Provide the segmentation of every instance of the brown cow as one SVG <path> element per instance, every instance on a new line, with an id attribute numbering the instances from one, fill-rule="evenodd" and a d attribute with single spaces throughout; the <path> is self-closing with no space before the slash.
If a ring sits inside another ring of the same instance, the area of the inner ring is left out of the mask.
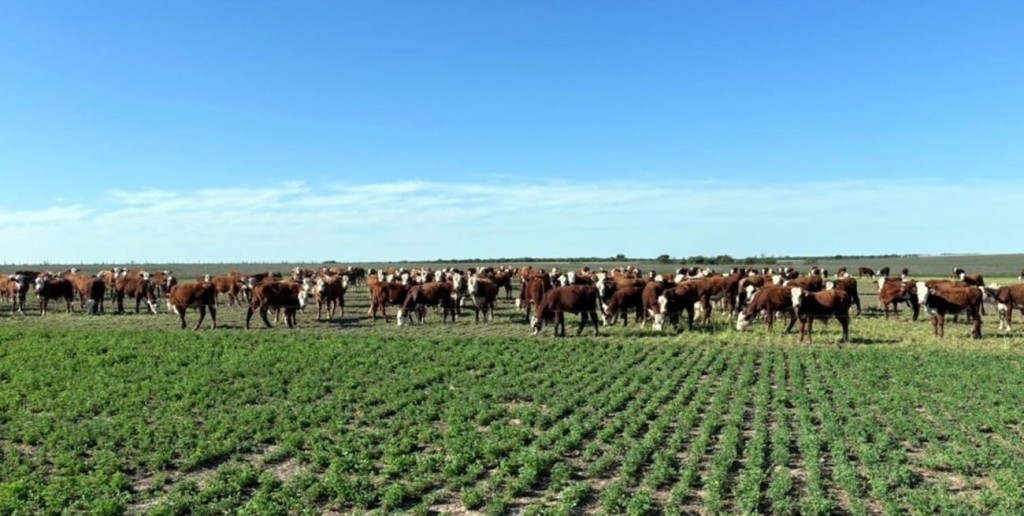
<path id="1" fill-rule="evenodd" d="M 945 314 L 965 312 L 974 323 L 970 337 L 977 339 L 981 339 L 981 316 L 980 312 L 983 299 L 983 288 L 970 286 L 965 287 L 942 285 L 930 286 L 925 282 L 917 282 L 916 285 L 919 304 L 926 307 L 928 311 L 933 317 L 932 321 L 935 336 L 944 337 Z"/>
<path id="2" fill-rule="evenodd" d="M 499 285 L 497 282 L 475 276 L 469 276 L 467 291 L 469 297 L 473 304 L 475 315 L 475 322 L 480 322 L 480 312 L 484 311 L 484 321 L 493 321 L 495 302 L 499 292 Z"/>
<path id="3" fill-rule="evenodd" d="M 318 278 L 314 284 L 312 291 L 317 303 L 317 321 L 320 321 L 322 317 L 322 310 L 325 306 L 328 311 L 328 320 L 333 320 L 336 309 L 340 308 L 342 318 L 344 315 L 344 297 L 349 284 L 349 279 L 348 275 L 343 275 L 339 276 L 327 276 Z"/>
<path id="4" fill-rule="evenodd" d="M 209 310 L 211 319 L 211 330 L 216 328 L 216 305 L 217 287 L 211 282 L 202 282 L 191 284 L 177 284 L 172 286 L 167 294 L 167 304 L 168 310 L 173 312 L 179 316 L 181 329 L 187 329 L 185 315 L 188 307 L 196 307 L 199 313 L 199 319 L 193 330 L 198 330 L 206 316 L 207 310 Z"/>
<path id="5" fill-rule="evenodd" d="M 211 278 L 210 281 L 214 286 L 218 294 L 226 294 L 229 306 L 236 306 L 241 304 L 247 289 L 252 289 L 247 284 L 247 279 L 239 273 L 235 271 L 230 271 L 227 276 L 216 276 Z"/>
<path id="6" fill-rule="evenodd" d="M 531 310 L 536 309 L 540 304 L 544 296 L 550 289 L 550 283 L 548 275 L 546 273 L 534 276 L 522 287 L 518 303 L 525 311 L 527 320 L 531 320 Z"/>
<path id="7" fill-rule="evenodd" d="M 970 286 L 984 286 L 984 280 L 983 276 L 979 273 L 969 273 L 961 272 L 959 276 L 958 275 L 959 280 L 965 283 Z"/>
<path id="8" fill-rule="evenodd" d="M 869 276 L 869 277 L 873 278 L 877 275 L 874 270 L 868 267 L 858 267 L 858 277 L 861 278 L 865 276 Z"/>
<path id="9" fill-rule="evenodd" d="M 135 312 L 139 313 L 142 300 L 145 299 L 149 308 L 152 313 L 156 314 L 155 296 L 149 273 L 144 271 L 124 271 L 115 281 L 117 311 L 120 315 L 124 313 L 124 309 L 123 302 L 126 295 L 132 297 L 136 300 Z"/>
<path id="10" fill-rule="evenodd" d="M 606 324 L 613 325 L 617 323 L 617 318 L 621 315 L 623 323 L 623 327 L 627 326 L 628 315 L 631 309 L 635 315 L 634 319 L 636 323 L 640 323 L 644 317 L 643 300 L 643 288 L 636 286 L 626 286 L 628 287 L 617 288 L 603 309 Z"/>
<path id="11" fill-rule="evenodd" d="M 642 295 L 642 303 L 644 311 L 644 318 L 641 322 L 641 328 L 646 325 L 647 320 L 651 320 L 653 329 L 659 332 L 663 327 L 664 321 L 664 317 L 659 317 L 660 312 L 660 297 L 665 290 L 675 288 L 676 282 L 660 281 L 648 281 L 645 285 Z M 671 323 L 675 324 L 678 317 L 678 313 L 665 314 Z"/>
<path id="12" fill-rule="evenodd" d="M 291 329 L 297 324 L 296 315 L 297 310 L 304 309 L 307 303 L 309 292 L 306 284 L 290 281 L 265 281 L 253 287 L 253 297 L 247 310 L 246 321 L 246 329 L 250 328 L 250 322 L 254 313 L 258 311 L 267 328 L 272 327 L 267 315 L 270 308 L 283 308 L 287 325 Z"/>
<path id="13" fill-rule="evenodd" d="M 832 281 L 826 282 L 826 290 L 830 290 L 834 288 L 845 291 L 851 297 L 851 303 L 857 308 L 857 316 L 860 316 L 862 312 L 858 290 L 857 279 L 846 277 L 848 278 L 842 278 Z"/>
<path id="14" fill-rule="evenodd" d="M 678 325 L 678 315 L 685 311 L 687 315 L 688 330 L 692 330 L 695 316 L 695 306 L 699 304 L 704 305 L 705 301 L 704 294 L 708 291 L 701 282 L 706 280 L 693 280 L 679 283 L 672 288 L 664 289 L 658 299 L 658 313 L 654 317 L 653 328 L 658 331 L 664 327 L 665 317 L 669 316 L 670 322 Z"/>
<path id="15" fill-rule="evenodd" d="M 29 290 L 33 289 L 36 280 L 42 273 L 34 271 L 19 270 L 9 276 L 8 290 L 11 296 L 12 302 L 12 313 L 16 312 L 24 314 L 24 309 L 28 292 Z"/>
<path id="16" fill-rule="evenodd" d="M 152 273 L 151 280 L 153 285 L 154 295 L 159 298 L 163 298 L 166 297 L 172 287 L 177 284 L 177 280 L 168 269 Z"/>
<path id="17" fill-rule="evenodd" d="M 695 286 L 700 302 L 702 323 L 706 324 L 710 323 L 712 310 L 711 299 L 721 299 L 729 318 L 736 312 L 736 303 L 738 295 L 739 283 L 743 276 L 712 276 L 688 281 Z M 821 278 L 817 276 L 808 276 L 807 279 L 814 278 L 820 282 Z M 796 281 L 803 279 L 799 277 Z"/>
<path id="18" fill-rule="evenodd" d="M 916 288 L 914 284 L 906 282 L 898 278 L 881 278 L 879 281 L 879 291 L 878 295 L 879 303 L 883 310 L 885 318 L 888 319 L 891 305 L 894 314 L 898 316 L 897 303 L 907 303 L 911 308 L 913 312 L 913 320 L 916 321 L 919 315 L 919 305 L 916 293 Z"/>
<path id="19" fill-rule="evenodd" d="M 1015 308 L 1019 308 L 1024 316 L 1024 283 L 1010 286 L 1001 286 L 995 285 L 985 288 L 985 293 L 999 304 L 1000 326 L 1000 330 L 1012 331 L 1012 313 Z"/>
<path id="20" fill-rule="evenodd" d="M 36 277 L 34 285 L 34 288 L 40 304 L 40 315 L 45 316 L 48 310 L 49 300 L 63 298 L 66 303 L 66 313 L 73 313 L 73 304 L 75 291 L 73 283 L 61 277 L 44 274 Z"/>
<path id="21" fill-rule="evenodd" d="M 554 321 L 554 332 L 555 336 L 565 337 L 565 313 L 580 313 L 580 323 L 576 335 L 580 335 L 589 319 L 593 323 L 595 336 L 599 336 L 597 313 L 598 297 L 597 288 L 593 285 L 569 285 L 548 291 L 537 308 L 537 312 L 530 322 L 535 336 L 541 332 L 544 321 Z"/>
<path id="22" fill-rule="evenodd" d="M 372 283 L 373 275 L 368 278 L 370 284 L 373 284 L 373 292 L 371 296 L 371 304 L 370 308 L 371 312 L 372 320 L 375 324 L 378 309 L 384 318 L 385 323 L 388 323 L 388 317 L 386 313 L 386 306 L 390 304 L 398 306 L 403 306 L 409 291 L 409 286 L 400 283 L 390 282 L 386 282 Z"/>
<path id="23" fill-rule="evenodd" d="M 61 274 L 64 279 L 71 282 L 75 290 L 79 297 L 81 308 L 88 314 L 97 314 L 103 312 L 103 305 L 107 290 L 105 282 L 100 277 L 79 275 L 77 269 L 72 269 Z"/>
<path id="24" fill-rule="evenodd" d="M 768 285 L 760 289 L 756 289 L 752 286 L 748 286 L 747 290 L 750 300 L 746 307 L 737 317 L 736 331 L 744 331 L 759 313 L 764 313 L 767 327 L 769 331 L 773 330 L 777 311 L 789 313 L 790 317 L 789 323 L 785 331 L 787 334 L 791 331 L 797 320 L 796 315 L 792 308 L 792 288 L 773 285 Z"/>
<path id="25" fill-rule="evenodd" d="M 849 309 L 851 305 L 850 297 L 844 290 L 831 290 L 820 292 L 811 292 L 798 287 L 792 287 L 791 292 L 794 312 L 800 321 L 800 343 L 807 336 L 808 344 L 813 344 L 812 339 L 813 320 L 818 319 L 827 320 L 831 317 L 835 317 L 840 323 L 842 330 L 841 342 L 849 342 Z"/>
<path id="26" fill-rule="evenodd" d="M 426 312 L 426 306 L 441 306 L 443 313 L 442 323 L 446 322 L 450 313 L 453 323 L 456 319 L 453 290 L 452 284 L 445 282 L 433 282 L 413 286 L 409 289 L 401 308 L 396 317 L 398 326 L 411 322 L 411 313 L 416 312 L 420 324 L 424 323 Z"/>

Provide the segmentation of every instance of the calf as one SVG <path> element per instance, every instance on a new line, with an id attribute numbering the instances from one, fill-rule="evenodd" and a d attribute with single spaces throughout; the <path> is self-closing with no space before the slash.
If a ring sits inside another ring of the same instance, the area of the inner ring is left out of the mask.
<path id="1" fill-rule="evenodd" d="M 978 287 L 964 287 L 943 285 L 929 286 L 924 282 L 917 282 L 916 285 L 919 304 L 926 307 L 932 319 L 934 334 L 939 337 L 944 337 L 945 316 L 950 313 L 956 314 L 964 311 L 973 322 L 971 337 L 977 339 L 981 338 L 981 316 L 980 311 L 983 299 L 983 289 Z"/>
<path id="2" fill-rule="evenodd" d="M 40 315 L 45 316 L 47 312 L 49 300 L 63 298 L 66 303 L 66 313 L 73 313 L 73 305 L 75 290 L 72 282 L 61 277 L 53 276 L 47 274 L 36 277 L 34 284 L 35 291 L 40 303 Z"/>
<path id="3" fill-rule="evenodd" d="M 467 293 L 473 304 L 475 315 L 475 322 L 479 323 L 480 319 L 480 312 L 484 311 L 484 321 L 493 321 L 495 304 L 499 291 L 499 285 L 497 282 L 475 276 L 471 276 L 468 280 Z"/>
<path id="4" fill-rule="evenodd" d="M 604 316 L 607 324 L 612 325 L 616 324 L 617 318 L 621 315 L 623 323 L 623 327 L 627 326 L 628 314 L 631 309 L 634 313 L 635 322 L 639 323 L 642 319 L 644 315 L 643 304 L 643 288 L 636 286 L 629 286 L 627 287 L 617 288 L 603 308 Z"/>
<path id="5" fill-rule="evenodd" d="M 842 335 L 841 342 L 849 342 L 849 311 L 851 304 L 850 296 L 844 290 L 829 290 L 821 292 L 810 292 L 795 286 L 791 291 L 793 309 L 800 322 L 800 343 L 807 335 L 808 345 L 812 344 L 812 333 L 813 321 L 818 318 L 826 321 L 831 317 L 835 317 L 839 322 L 842 328 Z"/>
<path id="6" fill-rule="evenodd" d="M 289 328 L 293 328 L 297 324 L 296 317 L 297 310 L 306 308 L 309 291 L 305 284 L 292 281 L 265 281 L 254 286 L 251 301 L 247 310 L 246 321 L 246 329 L 250 329 L 250 322 L 254 313 L 258 311 L 267 328 L 273 327 L 266 315 L 271 308 L 283 308 L 286 322 Z"/>
<path id="7" fill-rule="evenodd" d="M 193 330 L 198 330 L 206 316 L 207 310 L 209 310 L 211 319 L 211 329 L 216 329 L 216 307 L 217 287 L 211 282 L 202 282 L 191 284 L 177 284 L 172 286 L 167 293 L 167 304 L 168 310 L 173 312 L 179 316 L 181 329 L 187 329 L 185 315 L 188 307 L 195 307 L 199 313 L 199 319 Z"/>
<path id="8" fill-rule="evenodd" d="M 229 306 L 235 306 L 240 305 L 245 295 L 246 290 L 252 288 L 247 283 L 246 279 L 239 273 L 232 271 L 226 276 L 216 276 L 211 278 L 210 281 L 214 286 L 218 294 L 226 294 Z"/>
<path id="9" fill-rule="evenodd" d="M 792 293 L 790 288 L 773 285 L 768 285 L 756 291 L 752 286 L 748 288 L 749 302 L 744 310 L 738 314 L 736 327 L 737 331 L 744 331 L 759 313 L 764 313 L 767 327 L 769 331 L 773 330 L 777 312 L 789 313 L 790 317 L 789 323 L 785 331 L 787 334 L 791 331 L 797 320 L 796 314 L 792 309 Z"/>
<path id="10" fill-rule="evenodd" d="M 401 308 L 397 315 L 397 325 L 401 326 L 407 322 L 411 323 L 411 312 L 415 312 L 418 316 L 420 325 L 424 323 L 426 306 L 440 306 L 443 311 L 443 324 L 447 320 L 450 313 L 453 323 L 456 316 L 454 306 L 453 285 L 446 282 L 434 282 L 413 286 L 409 289 Z"/>
<path id="11" fill-rule="evenodd" d="M 1000 330 L 1005 329 L 1011 332 L 1012 316 L 1013 309 L 1018 307 L 1024 315 L 1024 283 L 1010 286 L 1001 286 L 995 285 L 985 288 L 986 295 L 997 302 L 999 306 L 1000 326 Z"/>
<path id="12" fill-rule="evenodd" d="M 544 321 L 554 321 L 554 335 L 565 337 L 565 312 L 580 313 L 580 323 L 576 335 L 580 336 L 589 319 L 593 324 L 595 337 L 599 335 L 597 312 L 598 296 L 596 287 L 592 285 L 572 285 L 553 289 L 545 294 L 537 309 L 536 315 L 531 321 L 534 336 L 541 332 Z"/>
<path id="13" fill-rule="evenodd" d="M 645 285 L 642 295 L 642 304 L 644 311 L 644 319 L 641 323 L 641 327 L 645 326 L 647 320 L 651 320 L 654 331 L 660 331 L 663 326 L 664 318 L 658 316 L 661 315 L 659 298 L 665 290 L 676 286 L 676 283 L 663 281 L 649 281 Z M 673 324 L 677 319 L 678 314 L 671 314 L 665 314 Z"/>

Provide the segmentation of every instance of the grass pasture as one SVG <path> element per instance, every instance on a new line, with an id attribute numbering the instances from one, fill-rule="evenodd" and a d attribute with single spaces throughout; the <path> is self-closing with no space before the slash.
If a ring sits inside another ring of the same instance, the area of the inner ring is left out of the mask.
<path id="1" fill-rule="evenodd" d="M 881 319 L 868 281 L 859 284 L 866 312 L 851 322 L 852 343 L 840 349 L 838 324 L 815 325 L 815 345 L 797 345 L 795 336 L 767 332 L 761 323 L 740 334 L 719 316 L 712 327 L 657 334 L 633 327 L 602 328 L 602 336 L 560 339 L 529 337 L 523 316 L 502 300 L 495 323 L 475 326 L 470 315 L 444 327 L 432 312 L 424 326 L 369 325 L 365 288 L 352 287 L 341 320 L 316 322 L 309 310 L 299 315 L 299 329 L 243 330 L 244 308 L 221 307 L 218 331 L 180 332 L 174 315 L 83 315 L 13 316 L 0 309 L 0 513 L 80 512 L 180 514 L 234 512 L 262 513 L 550 513 L 665 514 L 688 513 L 1021 513 L 1024 509 L 1024 338 L 998 332 L 994 315 L 986 316 L 982 341 L 971 341 L 967 324 L 947 322 L 946 340 L 933 339 L 929 322 Z"/>

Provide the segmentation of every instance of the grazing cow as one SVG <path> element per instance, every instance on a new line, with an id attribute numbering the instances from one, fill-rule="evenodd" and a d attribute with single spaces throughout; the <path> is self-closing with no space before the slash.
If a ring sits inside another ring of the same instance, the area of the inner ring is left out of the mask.
<path id="1" fill-rule="evenodd" d="M 850 296 L 851 302 L 857 308 L 857 316 L 860 316 L 862 312 L 857 283 L 857 279 L 846 277 L 848 278 L 842 278 L 832 281 L 826 282 L 826 290 L 830 290 L 834 288 L 845 291 Z"/>
<path id="2" fill-rule="evenodd" d="M 885 278 L 879 278 L 879 291 L 878 295 L 879 303 L 884 313 L 885 318 L 889 319 L 890 305 L 894 314 L 898 316 L 897 304 L 906 302 L 913 312 L 913 320 L 916 321 L 919 316 L 919 306 L 915 285 L 896 278 L 887 279 Z"/>
<path id="3" fill-rule="evenodd" d="M 297 310 L 304 309 L 307 303 L 309 289 L 307 284 L 291 281 L 267 281 L 254 285 L 252 299 L 247 310 L 246 321 L 246 329 L 250 329 L 250 322 L 254 313 L 258 311 L 267 328 L 273 327 L 266 315 L 271 308 L 283 308 L 287 325 L 291 329 L 297 324 L 296 317 Z"/>
<path id="4" fill-rule="evenodd" d="M 341 311 L 340 315 L 344 317 L 344 296 L 347 290 L 349 283 L 349 278 L 346 274 L 341 276 L 327 276 L 318 278 L 314 284 L 312 290 L 313 295 L 317 303 L 317 321 L 322 320 L 322 311 L 325 306 L 328 312 L 328 320 L 333 320 L 336 309 L 340 307 Z"/>
<path id="5" fill-rule="evenodd" d="M 965 312 L 973 322 L 971 337 L 977 339 L 981 339 L 981 307 L 983 299 L 983 288 L 970 286 L 964 287 L 943 285 L 931 286 L 924 282 L 917 282 L 916 285 L 919 304 L 926 307 L 932 319 L 934 334 L 939 337 L 944 337 L 945 314 Z"/>
<path id="6" fill-rule="evenodd" d="M 495 304 L 499 291 L 499 285 L 497 282 L 475 276 L 469 276 L 468 282 L 467 293 L 473 304 L 475 315 L 475 322 L 479 323 L 480 319 L 480 312 L 484 311 L 484 321 L 493 321 Z"/>
<path id="7" fill-rule="evenodd" d="M 672 288 L 666 288 L 658 298 L 659 311 L 655 316 L 653 327 L 657 330 L 663 328 L 666 315 L 670 315 L 671 320 L 674 324 L 678 324 L 678 315 L 685 311 L 687 315 L 688 330 L 692 330 L 695 316 L 695 306 L 699 305 L 704 306 L 707 296 L 707 286 L 700 283 L 704 281 L 718 278 L 707 278 L 703 280 L 696 280 L 679 283 Z"/>
<path id="8" fill-rule="evenodd" d="M 579 336 L 582 332 L 589 319 L 593 324 L 595 337 L 599 335 L 597 312 L 598 299 L 597 288 L 593 285 L 571 285 L 560 287 L 547 292 L 538 307 L 535 316 L 531 321 L 534 336 L 541 332 L 544 321 L 554 321 L 554 335 L 565 337 L 565 313 L 580 313 L 580 323 L 576 335 Z"/>
<path id="9" fill-rule="evenodd" d="M 850 296 L 843 290 L 830 290 L 819 292 L 811 292 L 795 286 L 791 291 L 793 310 L 800 322 L 800 343 L 807 336 L 808 344 L 812 344 L 812 333 L 813 321 L 818 318 L 826 321 L 831 317 L 835 317 L 840 323 L 842 330 L 841 342 L 849 342 L 849 309 L 851 305 Z"/>
<path id="10" fill-rule="evenodd" d="M 130 271 L 124 271 L 115 281 L 117 311 L 120 315 L 124 313 L 124 309 L 123 302 L 126 295 L 132 297 L 136 300 L 135 312 L 139 313 L 142 300 L 145 299 L 149 308 L 152 313 L 156 314 L 156 300 L 149 272 L 142 271 L 138 271 L 134 273 Z"/>
<path id="11" fill-rule="evenodd" d="M 858 267 L 858 277 L 861 278 L 867 276 L 873 278 L 877 275 L 874 270 L 868 267 Z"/>
<path id="12" fill-rule="evenodd" d="M 775 316 L 779 312 L 788 313 L 790 317 L 789 323 L 785 331 L 787 334 L 791 331 L 797 320 L 796 315 L 792 309 L 792 288 L 774 285 L 768 285 L 760 289 L 750 286 L 746 287 L 749 302 L 743 311 L 737 315 L 737 322 L 736 327 L 737 331 L 744 331 L 759 313 L 764 313 L 767 327 L 770 332 L 774 329 Z"/>
<path id="13" fill-rule="evenodd" d="M 388 317 L 386 313 L 386 304 L 392 304 L 400 307 L 403 306 L 409 291 L 409 286 L 400 283 L 380 281 L 373 286 L 374 290 L 371 296 L 371 312 L 372 322 L 375 323 L 378 309 L 384 318 L 385 323 L 388 323 Z M 370 281 L 374 276 L 370 276 Z"/>
<path id="14" fill-rule="evenodd" d="M 1015 308 L 1019 308 L 1024 316 L 1024 283 L 1010 286 L 1002 286 L 994 285 L 985 288 L 986 295 L 998 303 L 1000 320 L 1000 330 L 1012 331 L 1012 313 Z"/>
<path id="15" fill-rule="evenodd" d="M 411 313 L 416 312 L 420 324 L 424 323 L 426 312 L 426 306 L 440 306 L 442 310 L 442 323 L 446 322 L 450 313 L 453 323 L 456 319 L 453 290 L 452 284 L 445 282 L 434 282 L 410 287 L 396 318 L 398 327 L 411 322 Z"/>
<path id="16" fill-rule="evenodd" d="M 167 293 L 167 304 L 168 310 L 173 312 L 179 316 L 181 329 L 187 329 L 185 315 L 188 307 L 195 307 L 199 313 L 199 319 L 193 330 L 198 330 L 206 316 L 207 310 L 209 310 L 211 319 L 211 330 L 216 328 L 216 307 L 217 287 L 211 282 L 202 282 L 191 284 L 177 284 L 172 286 Z"/>
<path id="17" fill-rule="evenodd" d="M 45 316 L 48 310 L 49 300 L 63 298 L 66 303 L 66 313 L 73 313 L 73 305 L 75 290 L 73 283 L 61 277 L 44 274 L 36 277 L 34 285 L 35 291 L 40 303 L 40 315 Z"/>
<path id="18" fill-rule="evenodd" d="M 606 324 L 613 325 L 617 323 L 617 318 L 621 315 L 623 323 L 623 327 L 627 326 L 628 315 L 630 310 L 633 310 L 635 315 L 635 322 L 640 323 L 644 316 L 643 303 L 643 288 L 638 286 L 626 286 L 628 287 L 617 288 L 603 307 L 603 313 Z"/>

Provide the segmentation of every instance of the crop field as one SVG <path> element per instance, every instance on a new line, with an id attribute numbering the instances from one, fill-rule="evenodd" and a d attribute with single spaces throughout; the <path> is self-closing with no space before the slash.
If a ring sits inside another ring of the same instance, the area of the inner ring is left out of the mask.
<path id="1" fill-rule="evenodd" d="M 1019 333 L 998 332 L 994 314 L 985 317 L 982 341 L 971 341 L 967 324 L 948 322 L 945 340 L 934 339 L 928 320 L 882 319 L 867 280 L 859 284 L 865 312 L 851 322 L 851 342 L 840 347 L 838 324 L 815 324 L 815 345 L 799 345 L 794 336 L 756 324 L 743 333 L 718 314 L 712 326 L 659 332 L 634 327 L 602 327 L 599 337 L 531 337 L 523 315 L 502 299 L 495 322 L 475 325 L 468 309 L 456 324 L 441 325 L 439 314 L 429 312 L 425 326 L 369 323 L 365 287 L 350 288 L 344 318 L 316 322 L 314 306 L 299 315 L 299 328 L 243 329 L 245 308 L 220 306 L 217 330 L 181 331 L 164 306 L 158 315 L 9 314 L 9 306 L 0 307 L 0 513 L 309 513 L 668 514 L 691 513 L 867 514 L 880 513 L 1024 513 L 1024 340 Z M 570 336 L 578 318 L 569 316 Z"/>

